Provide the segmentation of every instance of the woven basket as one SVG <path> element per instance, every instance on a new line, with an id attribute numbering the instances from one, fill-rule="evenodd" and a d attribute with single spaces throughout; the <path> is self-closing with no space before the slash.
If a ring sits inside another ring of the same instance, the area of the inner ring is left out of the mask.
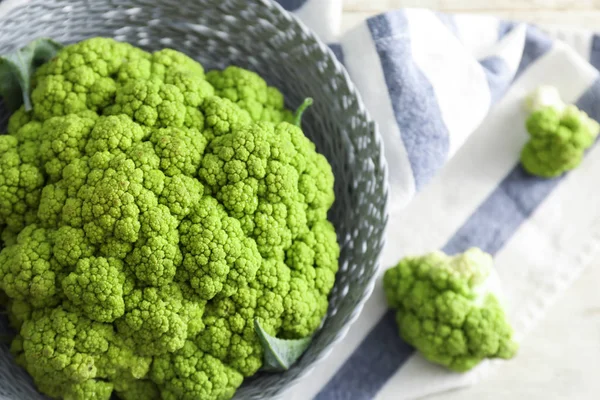
<path id="1" fill-rule="evenodd" d="M 284 93 L 289 108 L 296 108 L 306 96 L 314 97 L 315 103 L 304 116 L 303 125 L 307 134 L 331 163 L 336 179 L 336 201 L 329 216 L 336 227 L 341 248 L 340 268 L 330 299 L 330 306 L 327 317 L 309 349 L 295 366 L 285 373 L 259 375 L 245 382 L 236 395 L 235 399 L 264 399 L 276 396 L 309 371 L 316 362 L 326 356 L 334 344 L 342 338 L 358 314 L 371 291 L 378 267 L 378 256 L 383 244 L 383 233 L 386 222 L 387 181 L 381 139 L 344 69 L 329 49 L 292 16 L 272 2 L 256 0 L 197 0 L 186 2 L 179 0 L 33 0 L 0 19 L 0 54 L 22 46 L 38 37 L 49 37 L 66 44 L 94 36 L 112 37 L 149 50 L 171 47 L 194 57 L 208 69 L 234 64 L 256 71 Z M 0 346 L 0 400 L 34 400 L 44 398 L 36 392 L 27 374 L 15 365 L 7 349 Z M 7 112 L 0 110 L 0 121 L 6 121 Z"/>

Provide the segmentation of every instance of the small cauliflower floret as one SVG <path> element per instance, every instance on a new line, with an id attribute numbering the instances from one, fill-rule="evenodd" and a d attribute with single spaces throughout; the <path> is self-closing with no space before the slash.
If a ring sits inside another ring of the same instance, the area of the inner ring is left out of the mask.
<path id="1" fill-rule="evenodd" d="M 179 236 L 177 231 L 178 221 L 163 204 L 150 210 L 140 216 L 141 232 L 141 237 L 134 249 L 127 257 L 127 265 L 138 280 L 144 284 L 155 286 L 161 286 L 171 283 L 177 269 L 183 260 L 179 246 Z"/>
<path id="2" fill-rule="evenodd" d="M 150 142 L 153 143 L 155 151 L 160 160 L 159 168 L 163 171 L 165 175 L 170 177 L 183 174 L 189 176 L 195 176 L 207 143 L 206 139 L 202 136 L 198 130 L 185 128 L 165 128 L 155 130 L 149 138 Z"/>
<path id="3" fill-rule="evenodd" d="M 203 134 L 207 139 L 211 140 L 215 137 L 230 133 L 238 129 L 251 124 L 252 120 L 248 112 L 237 105 L 227 98 L 216 97 L 210 97 L 203 102 L 201 109 L 204 114 L 204 130 Z"/>
<path id="4" fill-rule="evenodd" d="M 232 133 L 217 137 L 211 143 L 199 171 L 199 176 L 205 184 L 213 190 L 215 196 L 224 206 L 230 215 L 240 220 L 245 233 L 254 238 L 263 257 L 282 257 L 283 251 L 291 245 L 292 234 L 286 222 L 288 206 L 297 199 L 298 187 L 298 172 L 290 163 L 294 153 L 293 147 L 284 143 L 280 137 L 274 134 L 274 125 L 263 123 L 248 126 Z"/>
<path id="5" fill-rule="evenodd" d="M 34 309 L 32 305 L 26 301 L 13 299 L 9 299 L 6 305 L 7 312 L 10 324 L 10 326 L 19 331 L 23 323 L 31 318 L 31 314 Z"/>
<path id="6" fill-rule="evenodd" d="M 119 75 L 122 82 L 116 92 L 115 104 L 109 106 L 103 111 L 108 114 L 117 114 L 124 113 L 143 125 L 150 127 L 183 127 L 192 128 L 200 131 L 204 130 L 205 118 L 199 108 L 206 100 L 214 94 L 214 89 L 204 78 L 201 65 L 188 58 L 185 63 L 183 58 L 175 57 L 166 65 L 148 60 L 135 60 L 134 65 L 124 65 Z M 167 62 L 169 58 L 164 51 L 162 55 L 155 58 Z M 187 68 L 188 62 L 193 63 L 197 68 Z M 153 55 L 153 60 L 159 52 Z"/>
<path id="7" fill-rule="evenodd" d="M 209 71 L 206 76 L 207 81 L 215 88 L 215 95 L 228 99 L 234 102 L 240 107 L 248 112 L 254 121 L 266 121 L 278 123 L 284 121 L 291 122 L 294 116 L 290 111 L 285 109 L 283 96 L 276 88 L 268 86 L 266 82 L 256 73 L 236 66 L 230 66 L 222 71 Z"/>
<path id="8" fill-rule="evenodd" d="M 204 80 L 202 76 L 189 70 L 183 69 L 167 75 L 164 80 L 165 83 L 173 85 L 180 89 L 184 96 L 186 105 L 190 107 L 200 107 L 206 99 L 214 95 L 214 89 L 208 81 Z M 197 129 L 201 129 L 201 127 L 197 127 Z"/>
<path id="9" fill-rule="evenodd" d="M 239 221 L 228 216 L 224 209 L 213 198 L 206 196 L 193 207 L 191 213 L 180 223 L 179 230 L 184 257 L 182 267 L 178 272 L 180 280 L 188 282 L 200 297 L 206 300 L 211 299 L 217 295 L 224 296 L 230 296 L 240 287 L 244 286 L 254 279 L 257 270 L 260 263 L 260 257 L 255 242 L 244 236 Z"/>
<path id="10" fill-rule="evenodd" d="M 137 354 L 153 356 L 175 351 L 181 348 L 190 334 L 195 334 L 203 326 L 198 326 L 196 319 L 201 319 L 205 304 L 187 300 L 176 283 L 159 288 L 151 287 L 133 289 L 125 295 L 125 315 L 115 322 L 120 335 L 131 339 L 135 345 Z M 193 328 L 188 327 L 191 323 Z"/>
<path id="11" fill-rule="evenodd" d="M 55 227 L 58 225 L 62 218 L 63 210 L 68 199 L 68 191 L 66 185 L 60 182 L 57 184 L 49 184 L 44 187 L 42 191 L 37 215 L 41 225 L 48 228 Z M 81 220 L 80 203 L 79 201 L 78 214 L 73 222 L 73 220 L 67 222 L 71 225 L 77 227 L 81 227 L 82 223 Z"/>
<path id="12" fill-rule="evenodd" d="M 62 287 L 67 298 L 76 306 L 81 307 L 83 314 L 92 320 L 103 322 L 111 322 L 120 317 L 124 314 L 123 287 L 125 276 L 122 271 L 123 267 L 121 261 L 113 258 L 94 257 L 79 259 L 75 270 L 62 280 Z"/>
<path id="13" fill-rule="evenodd" d="M 52 60 L 38 69 L 34 82 L 34 89 L 31 96 L 33 107 L 33 115 L 38 119 L 43 121 L 53 116 L 59 116 L 78 113 L 85 110 L 98 111 L 110 104 L 115 96 L 117 85 L 114 79 L 121 65 L 128 60 L 143 58 L 148 58 L 149 54 L 126 43 L 121 43 L 109 38 L 92 38 L 63 48 Z"/>
<path id="14" fill-rule="evenodd" d="M 70 385 L 62 395 L 63 400 L 103 400 L 110 399 L 114 388 L 113 383 L 97 380 L 87 380 L 83 382 Z"/>
<path id="15" fill-rule="evenodd" d="M 148 210 L 141 215 L 140 220 L 141 227 L 140 231 L 142 238 L 147 239 L 153 237 L 161 237 L 172 240 L 177 243 L 179 241 L 177 229 L 179 222 L 170 212 L 168 207 L 163 205 L 159 205 Z"/>
<path id="16" fill-rule="evenodd" d="M 52 181 L 57 182 L 62 176 L 63 169 L 71 162 L 82 157 L 84 153 L 84 149 L 91 131 L 98 117 L 92 112 L 91 115 L 82 117 L 78 115 L 72 114 L 66 116 L 49 118 L 44 124 L 42 131 L 43 135 L 41 140 L 39 157 L 46 172 Z"/>
<path id="17" fill-rule="evenodd" d="M 261 265 L 256 276 L 256 280 L 251 283 L 251 287 L 255 288 L 259 294 L 255 313 L 255 317 L 259 320 L 262 327 L 274 336 L 279 330 L 282 324 L 282 318 L 284 314 L 286 298 L 290 292 L 290 285 L 291 277 L 290 268 L 283 262 L 272 259 L 265 259 Z"/>
<path id="18" fill-rule="evenodd" d="M 172 215 L 176 216 L 180 220 L 187 216 L 191 211 L 195 204 L 199 203 L 204 192 L 204 187 L 198 180 L 182 175 L 174 175 L 176 176 L 166 178 L 164 188 L 159 198 L 159 203 L 168 207 Z"/>
<path id="19" fill-rule="evenodd" d="M 170 83 L 174 76 L 182 73 L 190 75 L 199 80 L 204 80 L 204 70 L 201 64 L 192 59 L 188 56 L 175 50 L 166 48 L 155 52 L 148 58 L 133 58 L 123 63 L 120 67 L 117 75 L 118 81 L 122 83 L 132 80 L 157 80 Z"/>
<path id="20" fill-rule="evenodd" d="M 282 137 L 286 141 L 293 143 L 294 147 L 297 152 L 292 159 L 291 163 L 299 172 L 298 190 L 303 197 L 303 202 L 306 203 L 306 215 L 309 225 L 327 218 L 327 213 L 333 204 L 335 199 L 334 188 L 334 178 L 331 166 L 323 155 L 318 153 L 314 144 L 304 134 L 300 128 L 286 123 L 277 125 L 276 134 Z M 303 221 L 297 222 L 297 224 L 303 225 Z M 290 226 L 295 224 L 290 222 Z"/>
<path id="21" fill-rule="evenodd" d="M 93 127 L 87 143 L 84 150 L 89 157 L 99 152 L 109 152 L 116 155 L 120 152 L 126 152 L 137 142 L 141 141 L 145 134 L 144 130 L 125 115 L 101 117 Z"/>
<path id="22" fill-rule="evenodd" d="M 290 270 L 284 263 L 274 260 L 264 260 L 256 273 L 256 279 L 247 287 L 242 287 L 231 297 L 215 299 L 208 303 L 204 319 L 206 327 L 197 338 L 196 342 L 201 350 L 219 359 L 245 376 L 252 376 L 262 365 L 263 351 L 254 328 L 255 317 L 267 329 L 274 334 L 281 326 L 285 300 L 290 290 Z"/>
<path id="23" fill-rule="evenodd" d="M 19 128 L 13 135 L 18 141 L 18 152 L 22 163 L 31 164 L 41 168 L 40 159 L 40 146 L 46 133 L 43 129 L 43 124 L 38 121 L 30 121 Z"/>
<path id="24" fill-rule="evenodd" d="M 521 162 L 526 171 L 534 175 L 546 178 L 557 177 L 579 166 L 587 149 L 594 143 L 600 131 L 600 125 L 581 110 L 574 105 L 565 105 L 560 99 L 558 92 L 552 88 L 542 87 L 527 98 L 527 103 L 531 113 L 527 120 L 526 125 L 530 138 L 521 152 Z"/>
<path id="25" fill-rule="evenodd" d="M 160 394 L 156 384 L 148 379 L 131 379 L 123 380 L 118 377 L 113 380 L 114 390 L 117 394 L 120 400 L 156 400 L 160 398 Z"/>
<path id="26" fill-rule="evenodd" d="M 163 172 L 159 170 L 160 160 L 154 149 L 154 147 L 151 142 L 140 142 L 135 144 L 134 144 L 128 152 L 128 158 L 134 161 L 136 168 L 141 170 L 143 173 L 143 184 L 145 188 L 149 190 L 157 196 L 162 193 L 165 183 L 165 176 Z"/>
<path id="27" fill-rule="evenodd" d="M 281 336 L 289 338 L 301 338 L 307 336 L 319 326 L 327 311 L 328 303 L 328 295 L 333 287 L 338 266 L 338 260 L 340 251 L 334 227 L 328 221 L 324 220 L 315 224 L 310 231 L 295 241 L 286 254 L 286 262 L 291 269 L 290 293 L 284 300 L 284 309 Z"/>
<path id="28" fill-rule="evenodd" d="M 83 228 L 88 241 L 94 245 L 101 245 L 100 251 L 111 257 L 123 258 L 130 251 L 131 243 L 138 241 L 139 221 L 139 214 L 156 206 L 158 201 L 154 191 L 162 191 L 164 176 L 150 166 L 142 165 L 146 158 L 138 153 L 136 159 L 131 159 L 119 150 L 134 149 L 133 144 L 141 139 L 142 129 L 125 116 L 101 117 L 92 130 L 85 150 L 91 155 L 73 159 L 62 171 L 62 179 L 53 184 L 48 185 L 43 189 L 38 212 L 38 216 L 44 226 L 55 227 L 67 224 L 75 228 Z"/>
<path id="29" fill-rule="evenodd" d="M 10 117 L 8 122 L 7 131 L 8 135 L 15 135 L 19 129 L 31 121 L 32 117 L 31 113 L 26 111 L 24 106 L 22 106 L 14 112 Z"/>
<path id="30" fill-rule="evenodd" d="M 91 157 L 85 156 L 79 159 L 75 159 L 63 169 L 62 180 L 57 183 L 57 186 L 62 186 L 69 197 L 77 197 L 79 191 L 86 182 L 92 166 L 89 162 Z M 65 223 L 70 223 L 70 219 L 65 219 Z M 39 214 L 37 218 L 42 218 Z"/>
<path id="31" fill-rule="evenodd" d="M 0 250 L 5 247 L 11 246 L 12 245 L 16 243 L 18 233 L 10 229 L 3 226 L 0 226 L 0 244 L 3 244 L 3 246 L 0 246 Z"/>
<path id="32" fill-rule="evenodd" d="M 291 245 L 294 239 L 306 231 L 309 224 L 326 218 L 327 211 L 333 202 L 333 176 L 330 165 L 314 151 L 314 145 L 304 136 L 299 128 L 287 123 L 275 124 L 260 122 L 236 130 L 232 133 L 219 136 L 212 141 L 203 159 L 199 174 L 200 179 L 211 189 L 214 195 L 223 205 L 230 215 L 240 220 L 245 233 L 255 239 L 262 256 L 283 259 L 285 252 Z"/>
<path id="33" fill-rule="evenodd" d="M 114 384 L 105 380 L 114 380 L 124 384 L 127 378 L 132 380 L 145 378 L 149 370 L 151 359 L 137 355 L 132 352 L 132 344 L 115 335 L 112 325 L 92 321 L 59 305 L 58 307 L 41 309 L 33 312 L 30 319 L 24 322 L 20 332 L 22 339 L 21 352 L 25 367 L 32 376 L 38 388 L 45 393 L 53 397 L 69 398 L 78 400 L 97 399 L 108 400 L 111 396 Z"/>
<path id="34" fill-rule="evenodd" d="M 185 54 L 172 49 L 166 48 L 153 53 L 151 59 L 153 69 L 152 73 L 167 82 L 175 75 L 184 70 L 187 73 L 200 79 L 204 78 L 204 69 L 201 64 L 191 58 Z"/>
<path id="35" fill-rule="evenodd" d="M 69 227 L 71 226 L 63 226 L 54 232 L 53 238 L 54 236 L 53 254 L 54 258 L 63 268 L 71 270 L 75 268 L 79 260 L 91 257 L 95 253 L 95 248 L 90 244 L 85 235 L 84 229 Z"/>
<path id="36" fill-rule="evenodd" d="M 174 353 L 155 358 L 150 375 L 151 379 L 161 388 L 161 395 L 164 400 L 219 400 L 232 398 L 237 388 L 241 385 L 243 378 L 241 374 L 217 359 L 199 350 L 193 342 L 187 341 L 181 349 Z"/>
<path id="37" fill-rule="evenodd" d="M 497 297 L 486 287 L 493 271 L 493 261 L 491 256 L 473 247 L 461 255 L 449 256 L 441 252 L 435 252 L 419 257 L 407 257 L 394 267 L 386 271 L 384 277 L 384 288 L 389 306 L 396 310 L 396 319 L 402 338 L 419 351 L 429 360 L 455 371 L 462 372 L 469 370 L 487 358 L 499 358 L 508 359 L 514 357 L 518 346 L 513 340 L 511 326 Z"/>
<path id="38" fill-rule="evenodd" d="M 155 286 L 161 286 L 167 284 L 172 281 L 177 269 L 182 261 L 182 256 L 178 244 L 179 239 L 177 235 L 172 235 L 171 238 L 159 236 L 150 237 L 137 244 L 132 253 L 127 256 L 127 261 L 130 268 L 134 271 L 137 278 L 142 283 Z"/>
<path id="39" fill-rule="evenodd" d="M 127 82 L 118 88 L 114 104 L 104 109 L 104 112 L 109 115 L 115 115 L 124 114 L 130 117 L 136 122 L 148 127 L 182 127 L 185 121 L 186 109 L 183 93 L 175 85 L 165 84 L 158 80 L 132 80 Z"/>
<path id="40" fill-rule="evenodd" d="M 97 370 L 97 377 L 111 380 L 116 391 L 124 390 L 128 387 L 133 388 L 138 381 L 147 377 L 153 358 L 140 355 L 135 351 L 135 344 L 130 338 L 126 338 L 115 333 L 111 325 L 111 333 L 108 337 L 109 343 L 108 349 L 99 356 L 95 358 L 95 363 Z"/>
<path id="41" fill-rule="evenodd" d="M 41 307 L 56 304 L 58 293 L 56 278 L 56 268 L 52 261 L 52 232 L 33 224 L 28 226 L 19 233 L 16 244 L 5 248 L 0 253 L 0 287 L 10 298 L 26 301 L 37 307 Z"/>
<path id="42" fill-rule="evenodd" d="M 256 373 L 262 364 L 263 351 L 254 329 L 253 321 L 260 293 L 257 289 L 249 287 L 243 287 L 238 289 L 236 293 L 230 297 L 224 298 L 219 298 L 208 303 L 204 320 L 206 327 L 197 338 L 196 343 L 201 350 L 215 357 L 236 370 L 245 376 L 251 376 Z"/>
<path id="43" fill-rule="evenodd" d="M 157 206 L 158 202 L 155 195 L 143 187 L 143 172 L 135 167 L 134 162 L 122 155 L 114 157 L 110 153 L 104 152 L 93 155 L 89 162 L 91 168 L 86 184 L 77 192 L 81 200 L 81 213 L 84 229 L 88 238 L 92 244 L 103 244 L 107 239 L 128 243 L 132 243 L 138 240 L 140 226 L 139 219 L 139 213 Z"/>
<path id="44" fill-rule="evenodd" d="M 8 135 L 0 135 L 0 226 L 6 225 L 12 232 L 17 232 L 26 225 L 35 222 L 35 216 L 44 180 L 42 172 L 33 164 L 23 162 L 18 150 L 18 141 L 16 137 Z"/>
<path id="45" fill-rule="evenodd" d="M 32 376 L 39 389 L 53 397 L 61 397 L 65 391 L 73 390 L 78 391 L 77 386 L 96 377 L 97 371 L 96 358 L 109 349 L 109 338 L 112 332 L 112 326 L 94 322 L 67 311 L 60 306 L 54 309 L 43 309 L 33 312 L 31 319 L 24 322 L 20 332 L 23 338 L 23 351 L 28 371 Z M 104 398 L 108 400 L 109 396 Z"/>

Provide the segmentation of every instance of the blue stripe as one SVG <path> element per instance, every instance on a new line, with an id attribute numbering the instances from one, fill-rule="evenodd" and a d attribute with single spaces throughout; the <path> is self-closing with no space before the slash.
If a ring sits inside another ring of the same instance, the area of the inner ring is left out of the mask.
<path id="1" fill-rule="evenodd" d="M 559 184 L 565 177 L 547 180 L 530 176 L 524 172 L 520 165 L 516 165 L 498 186 L 457 231 L 442 249 L 446 252 L 452 254 L 464 251 L 470 247 L 477 246 L 492 254 L 497 253 L 522 224 Z M 318 400 L 340 399 L 367 400 L 374 398 L 379 391 L 413 353 L 408 345 L 402 342 L 398 335 L 397 329 L 393 329 L 393 311 L 388 311 L 384 316 L 372 329 L 363 341 L 317 396 Z M 596 120 L 600 120 L 600 80 L 597 80 L 577 102 L 578 107 L 585 111 Z"/>
<path id="2" fill-rule="evenodd" d="M 499 41 L 503 39 L 506 35 L 512 31 L 516 25 L 516 23 L 511 21 L 509 21 L 501 20 L 498 25 L 498 39 Z"/>
<path id="3" fill-rule="evenodd" d="M 398 330 L 395 320 L 395 312 L 388 310 L 384 316 L 365 338 L 361 344 L 360 351 L 355 351 L 337 373 L 317 395 L 314 400 L 352 400 L 371 399 L 380 389 L 387 379 L 380 378 L 388 371 L 395 371 L 398 367 L 397 360 L 406 360 L 415 351 L 412 347 L 398 338 Z"/>
<path id="4" fill-rule="evenodd" d="M 401 10 L 380 15 L 370 19 L 367 22 L 379 56 L 396 121 L 400 129 L 402 138 L 412 169 L 417 190 L 430 180 L 433 175 L 445 164 L 449 150 L 449 137 L 447 129 L 442 121 L 441 112 L 437 103 L 434 91 L 430 83 L 413 61 L 408 30 L 408 22 L 405 15 Z"/>
<path id="5" fill-rule="evenodd" d="M 536 27 L 532 25 L 528 25 L 526 29 L 526 35 L 524 48 L 521 60 L 514 78 L 515 79 L 523 73 L 531 64 L 544 55 L 552 48 L 552 40 L 544 33 Z M 501 40 L 519 24 L 511 21 L 500 21 L 498 29 L 498 40 Z"/>
<path id="6" fill-rule="evenodd" d="M 525 45 L 522 58 L 515 77 L 520 76 L 530 65 L 548 52 L 552 47 L 552 40 L 544 33 L 536 27 L 531 25 L 527 25 Z"/>
<path id="7" fill-rule="evenodd" d="M 492 101 L 492 103 L 495 103 L 503 96 L 510 86 L 513 76 L 508 66 L 504 60 L 497 56 L 490 56 L 480 61 L 486 75 Z"/>
<path id="8" fill-rule="evenodd" d="M 276 0 L 277 4 L 278 3 L 285 9 L 292 12 L 297 10 L 301 8 L 308 0 Z"/>
<path id="9" fill-rule="evenodd" d="M 596 69 L 600 70 L 600 35 L 596 34 L 594 34 L 592 39 L 592 43 L 590 53 L 590 62 Z"/>

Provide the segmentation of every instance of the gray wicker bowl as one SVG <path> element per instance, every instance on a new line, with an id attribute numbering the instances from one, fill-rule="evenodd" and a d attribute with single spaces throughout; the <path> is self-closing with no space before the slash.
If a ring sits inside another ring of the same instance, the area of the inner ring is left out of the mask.
<path id="1" fill-rule="evenodd" d="M 372 290 L 376 274 L 386 221 L 387 181 L 381 139 L 346 72 L 330 50 L 292 16 L 270 1 L 250 0 L 196 0 L 183 3 L 179 0 L 33 0 L 0 18 L 0 54 L 22 46 L 34 38 L 48 36 L 62 43 L 71 43 L 93 36 L 105 36 L 128 42 L 149 50 L 170 47 L 194 57 L 208 69 L 234 64 L 256 71 L 283 91 L 289 107 L 296 108 L 307 95 L 313 97 L 316 103 L 306 114 L 303 122 L 307 134 L 331 163 L 336 177 L 336 201 L 329 217 L 336 227 L 342 248 L 339 272 L 330 299 L 330 306 L 327 317 L 309 349 L 295 366 L 283 374 L 260 375 L 244 383 L 235 399 L 264 399 L 280 395 L 283 390 L 308 372 L 316 362 L 326 356 L 334 344 L 344 336 Z M 31 400 L 40 399 L 26 373 L 15 365 L 6 347 L 0 347 L 0 400 Z M 6 112 L 0 109 L 0 120 L 6 120 Z"/>

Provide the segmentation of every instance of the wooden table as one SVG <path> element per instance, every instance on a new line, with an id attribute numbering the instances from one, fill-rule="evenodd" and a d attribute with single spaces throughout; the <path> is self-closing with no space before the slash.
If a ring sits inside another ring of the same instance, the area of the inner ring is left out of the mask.
<path id="1" fill-rule="evenodd" d="M 473 387 L 428 397 L 428 400 L 600 400 L 600 256 L 586 271 L 556 302 L 536 328 L 526 339 L 517 358 L 501 366 L 486 380 Z M 503 18 L 520 20 L 543 24 L 569 25 L 600 31 L 600 0 L 344 0 L 344 16 L 342 25 L 344 30 L 367 17 L 391 9 L 403 7 L 427 7 L 450 13 L 472 13 L 496 15 Z"/>

